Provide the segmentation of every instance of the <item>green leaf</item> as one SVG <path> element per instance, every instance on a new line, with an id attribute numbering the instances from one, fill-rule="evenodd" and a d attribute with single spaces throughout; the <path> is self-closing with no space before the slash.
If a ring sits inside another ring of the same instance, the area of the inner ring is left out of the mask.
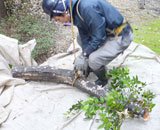
<path id="1" fill-rule="evenodd" d="M 111 125 L 112 125 L 111 122 L 107 121 L 106 128 L 109 129 L 110 129 Z"/>
<path id="2" fill-rule="evenodd" d="M 104 102 L 104 98 L 102 97 L 100 97 L 100 101 L 102 105 Z"/>
<path id="3" fill-rule="evenodd" d="M 96 97 L 94 97 L 94 101 L 97 105 L 99 103 L 99 99 Z"/>
<path id="4" fill-rule="evenodd" d="M 12 64 L 8 64 L 10 69 L 12 69 L 13 65 Z"/>
<path id="5" fill-rule="evenodd" d="M 105 127 L 105 126 L 104 122 L 103 124 L 99 125 L 98 129 L 101 129 Z"/>

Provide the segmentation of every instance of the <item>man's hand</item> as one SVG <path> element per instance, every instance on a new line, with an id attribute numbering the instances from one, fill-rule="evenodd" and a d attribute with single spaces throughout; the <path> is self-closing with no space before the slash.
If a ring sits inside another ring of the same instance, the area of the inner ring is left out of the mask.
<path id="1" fill-rule="evenodd" d="M 74 68 L 78 71 L 82 72 L 84 76 L 85 75 L 87 78 L 89 74 L 88 58 L 86 57 L 82 54 L 80 54 L 75 60 L 74 64 Z"/>

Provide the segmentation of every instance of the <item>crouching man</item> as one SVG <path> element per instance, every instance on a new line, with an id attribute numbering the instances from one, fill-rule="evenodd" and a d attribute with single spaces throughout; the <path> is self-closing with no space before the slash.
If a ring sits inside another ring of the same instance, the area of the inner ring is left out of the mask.
<path id="1" fill-rule="evenodd" d="M 106 71 L 105 66 L 113 60 L 129 46 L 133 39 L 132 35 L 132 31 L 130 25 L 124 18 L 117 9 L 110 4 L 105 0 L 71 0 L 72 4 L 72 12 L 74 25 L 77 26 L 79 33 L 77 40 L 80 45 L 82 49 L 82 54 L 77 57 L 74 63 L 75 69 L 82 72 L 87 77 L 91 71 L 99 78 L 95 82 L 96 84 L 103 86 L 107 84 L 107 80 L 105 76 Z M 70 22 L 71 18 L 70 12 L 70 0 L 43 0 L 42 7 L 45 13 L 49 15 L 51 19 L 54 19 L 63 23 Z"/>

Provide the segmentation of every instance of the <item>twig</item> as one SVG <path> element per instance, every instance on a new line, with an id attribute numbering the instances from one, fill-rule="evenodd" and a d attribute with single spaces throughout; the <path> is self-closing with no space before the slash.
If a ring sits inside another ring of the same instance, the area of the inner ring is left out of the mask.
<path id="1" fill-rule="evenodd" d="M 79 111 L 73 118 L 62 124 L 63 125 L 59 128 L 57 129 L 60 130 L 61 130 L 69 124 L 75 119 L 77 118 L 75 117 L 78 117 L 80 115 L 82 111 Z"/>
<path id="2" fill-rule="evenodd" d="M 89 126 L 89 130 L 91 130 L 91 128 L 95 120 L 96 116 L 94 116 Z"/>

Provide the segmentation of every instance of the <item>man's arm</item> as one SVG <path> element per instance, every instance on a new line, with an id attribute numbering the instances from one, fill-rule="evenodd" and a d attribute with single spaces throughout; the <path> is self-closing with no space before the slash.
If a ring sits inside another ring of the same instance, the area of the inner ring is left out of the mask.
<path id="1" fill-rule="evenodd" d="M 85 48 L 86 48 L 89 41 L 89 36 L 88 35 L 83 29 L 79 28 L 78 29 L 81 40 L 82 45 L 81 45 L 83 52 Z"/>
<path id="2" fill-rule="evenodd" d="M 106 34 L 106 21 L 104 15 L 103 17 L 103 12 L 101 12 L 101 11 L 94 8 L 90 6 L 91 7 L 86 8 L 85 11 L 83 9 L 82 17 L 84 18 L 85 22 L 89 28 L 89 36 L 90 38 L 87 45 L 89 45 L 83 50 L 88 54 L 86 55 L 90 55 L 93 51 L 97 49 L 100 44 L 101 46 L 102 41 L 105 41 L 107 39 Z"/>

